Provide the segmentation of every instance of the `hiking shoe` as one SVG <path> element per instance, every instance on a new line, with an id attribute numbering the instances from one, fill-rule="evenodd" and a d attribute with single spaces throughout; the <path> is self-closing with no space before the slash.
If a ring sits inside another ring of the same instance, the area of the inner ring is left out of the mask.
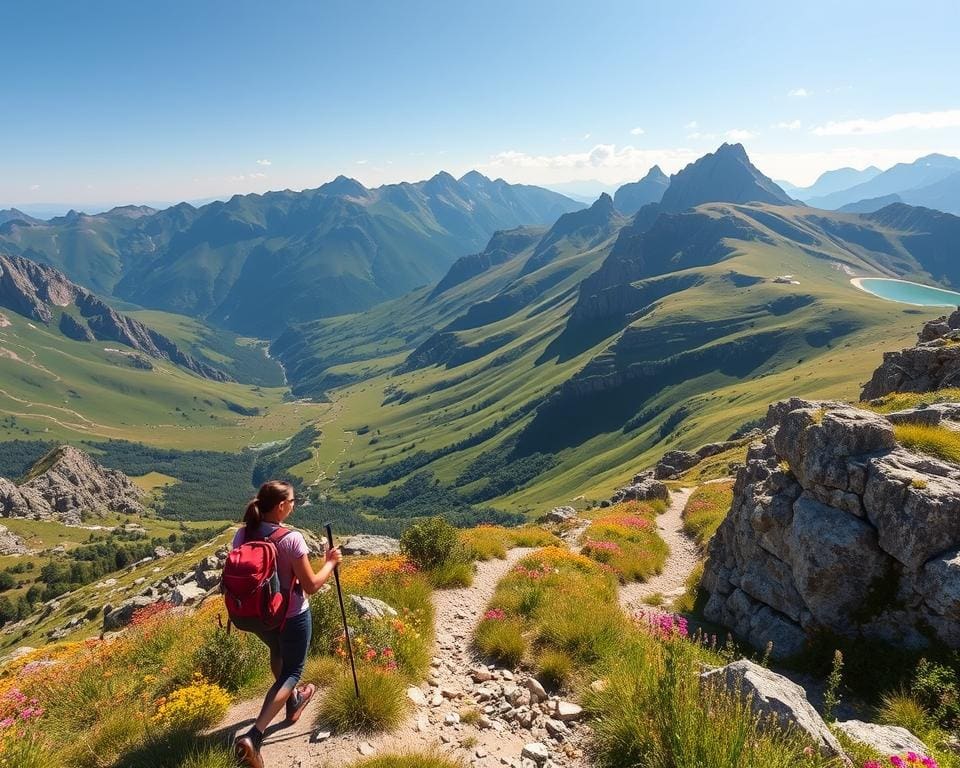
<path id="1" fill-rule="evenodd" d="M 264 764 L 259 751 L 255 746 L 252 739 L 248 736 L 237 737 L 234 743 L 234 753 L 239 765 L 249 768 L 264 768 Z"/>
<path id="2" fill-rule="evenodd" d="M 295 707 L 287 706 L 287 721 L 292 724 L 297 722 L 309 702 L 312 698 L 316 691 L 316 687 L 313 683 L 297 687 L 296 691 L 301 698 Z"/>

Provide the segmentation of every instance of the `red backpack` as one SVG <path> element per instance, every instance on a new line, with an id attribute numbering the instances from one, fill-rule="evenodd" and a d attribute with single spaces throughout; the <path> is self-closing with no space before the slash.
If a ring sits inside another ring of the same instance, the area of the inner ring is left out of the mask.
<path id="1" fill-rule="evenodd" d="M 222 572 L 221 587 L 230 621 L 240 629 L 249 631 L 260 629 L 274 630 L 283 628 L 291 595 L 298 582 L 295 576 L 292 580 L 289 594 L 282 594 L 277 569 L 277 544 L 292 531 L 279 526 L 267 538 L 246 540 L 238 547 L 229 552 Z"/>

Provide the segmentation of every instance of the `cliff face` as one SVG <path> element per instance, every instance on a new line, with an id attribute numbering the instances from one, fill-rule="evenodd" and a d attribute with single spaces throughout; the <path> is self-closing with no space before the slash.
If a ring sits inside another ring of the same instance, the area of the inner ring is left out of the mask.
<path id="1" fill-rule="evenodd" d="M 884 354 L 883 361 L 861 393 L 861 401 L 877 398 L 892 392 L 928 392 L 949 387 L 960 387 L 960 308 L 948 317 L 944 316 L 925 324 L 914 347 Z"/>
<path id="2" fill-rule="evenodd" d="M 107 512 L 140 514 L 145 511 L 140 501 L 144 493 L 121 472 L 104 468 L 83 452 L 71 446 L 60 446 L 41 459 L 28 473 L 26 481 L 19 485 L 0 477 L 0 517 L 23 517 L 41 520 L 55 520 L 72 525 L 80 524 L 83 514 L 101 515 Z"/>
<path id="3" fill-rule="evenodd" d="M 61 316 L 58 327 L 65 336 L 78 341 L 106 340 L 119 342 L 155 359 L 166 359 L 202 377 L 217 381 L 231 381 L 230 377 L 221 371 L 200 361 L 185 353 L 172 341 L 134 319 L 115 311 L 94 294 L 70 281 L 56 269 L 41 265 L 24 258 L 0 254 L 0 305 L 45 324 L 50 324 L 54 317 L 54 308 L 77 307 L 80 317 L 65 313 Z"/>
<path id="4" fill-rule="evenodd" d="M 908 451 L 896 444 L 892 425 L 885 417 L 839 403 L 788 400 L 770 406 L 765 437 L 750 447 L 745 465 L 738 473 L 731 510 L 710 545 L 703 585 L 710 595 L 705 610 L 706 618 L 724 625 L 759 650 L 772 641 L 774 657 L 785 658 L 801 651 L 811 635 L 824 630 L 851 638 L 874 638 L 909 647 L 922 647 L 934 640 L 960 648 L 960 467 Z"/>

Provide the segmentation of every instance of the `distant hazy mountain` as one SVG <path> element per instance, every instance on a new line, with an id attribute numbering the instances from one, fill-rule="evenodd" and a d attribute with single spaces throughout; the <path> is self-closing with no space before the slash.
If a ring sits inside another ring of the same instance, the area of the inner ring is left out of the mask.
<path id="1" fill-rule="evenodd" d="M 150 208 L 129 206 L 90 216 L 73 211 L 49 221 L 10 221 L 0 225 L 0 244 L 9 251 L 64 270 L 70 278 L 102 294 L 135 304 L 205 318 L 241 334 L 273 338 L 291 324 L 326 316 L 356 312 L 438 279 L 459 256 L 481 250 L 495 231 L 523 225 L 551 225 L 563 214 L 584 206 L 552 191 L 532 186 L 513 185 L 472 172 L 458 180 L 443 171 L 429 180 L 368 189 L 355 180 L 341 176 L 315 190 L 245 195 L 197 208 L 185 203 L 157 212 Z"/>
<path id="2" fill-rule="evenodd" d="M 670 183 L 660 202 L 660 211 L 665 212 L 678 212 L 704 203 L 713 202 L 791 204 L 792 200 L 780 187 L 752 164 L 741 144 L 724 144 L 715 152 L 704 156 L 670 177 Z"/>
<path id="3" fill-rule="evenodd" d="M 39 223 L 38 219 L 35 219 L 17 208 L 12 208 L 8 209 L 0 209 L 0 225 L 13 220 L 20 220 L 29 223 Z"/>
<path id="4" fill-rule="evenodd" d="M 777 182 L 795 199 L 807 201 L 813 198 L 820 197 L 843 191 L 855 186 L 869 181 L 882 173 L 881 169 L 874 166 L 870 166 L 862 170 L 846 167 L 825 172 L 819 176 L 815 183 L 807 187 L 798 187 L 793 185 L 785 186 L 783 182 Z"/>
<path id="5" fill-rule="evenodd" d="M 655 164 L 641 180 L 621 186 L 616 192 L 613 199 L 614 205 L 618 211 L 632 217 L 642 206 L 652 203 L 659 203 L 670 182 L 670 178 Z"/>
<path id="6" fill-rule="evenodd" d="M 894 203 L 902 203 L 903 201 L 899 195 L 895 194 L 891 194 L 876 198 L 862 200 L 845 205 L 838 209 L 839 212 L 858 213 L 872 213 Z"/>
<path id="7" fill-rule="evenodd" d="M 960 159 L 939 154 L 932 154 L 921 158 L 911 163 L 900 163 L 864 182 L 839 191 L 821 196 L 810 196 L 802 198 L 811 206 L 830 210 L 834 210 L 848 204 L 895 194 L 910 203 L 908 191 L 932 185 L 960 171 Z"/>
<path id="8" fill-rule="evenodd" d="M 906 191 L 899 196 L 908 204 L 931 208 L 960 216 L 960 171 L 944 178 L 927 186 Z"/>

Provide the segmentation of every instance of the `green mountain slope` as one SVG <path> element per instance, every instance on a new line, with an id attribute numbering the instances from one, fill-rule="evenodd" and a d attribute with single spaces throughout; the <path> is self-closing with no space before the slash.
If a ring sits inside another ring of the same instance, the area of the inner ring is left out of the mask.
<path id="1" fill-rule="evenodd" d="M 535 187 L 509 184 L 471 172 L 458 181 L 444 172 L 424 182 L 389 185 L 370 190 L 344 176 L 314 190 L 239 196 L 196 209 L 186 203 L 158 212 L 148 208 L 123 207 L 93 217 L 74 212 L 47 222 L 12 220 L 0 225 L 0 242 L 8 251 L 61 269 L 73 280 L 101 294 L 140 306 L 208 319 L 237 333 L 273 339 L 292 323 L 363 310 L 440 278 L 456 258 L 483 247 L 495 230 L 521 225 L 551 224 L 564 213 L 584 206 L 556 193 Z"/>

